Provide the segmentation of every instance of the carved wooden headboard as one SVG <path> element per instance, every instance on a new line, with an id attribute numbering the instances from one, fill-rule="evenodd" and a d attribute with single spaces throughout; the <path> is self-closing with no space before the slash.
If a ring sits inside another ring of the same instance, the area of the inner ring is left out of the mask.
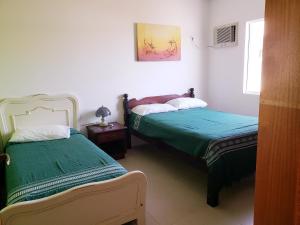
<path id="1" fill-rule="evenodd" d="M 45 95 L 34 95 L 30 96 L 21 98 L 12 98 L 2 99 L 0 102 L 0 131 L 1 135 L 0 152 L 2 152 L 4 147 L 14 131 L 18 128 L 23 128 L 32 126 L 47 125 L 66 125 L 76 129 L 78 129 L 78 103 L 77 99 L 73 96 L 69 95 L 59 95 L 55 96 Z"/>
<path id="2" fill-rule="evenodd" d="M 168 102 L 167 101 L 181 97 L 189 97 L 193 98 L 195 97 L 194 92 L 194 88 L 190 88 L 187 93 L 181 94 L 183 95 L 173 94 L 167 95 L 153 96 L 147 97 L 140 99 L 133 98 L 129 100 L 128 98 L 128 94 L 123 94 L 123 99 L 124 121 L 125 125 L 129 128 L 127 134 L 127 143 L 129 148 L 131 147 L 131 143 L 129 121 L 131 110 L 133 108 L 136 106 L 144 104 L 164 103 Z"/>

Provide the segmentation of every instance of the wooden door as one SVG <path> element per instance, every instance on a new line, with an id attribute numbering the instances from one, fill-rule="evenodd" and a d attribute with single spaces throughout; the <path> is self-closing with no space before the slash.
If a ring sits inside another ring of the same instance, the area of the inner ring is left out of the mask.
<path id="1" fill-rule="evenodd" d="M 260 117 L 256 179 L 254 225 L 296 225 L 300 224 L 300 173 L 299 161 L 300 151 L 300 0 L 266 0 L 265 31 L 263 59 L 262 88 L 260 103 Z"/>

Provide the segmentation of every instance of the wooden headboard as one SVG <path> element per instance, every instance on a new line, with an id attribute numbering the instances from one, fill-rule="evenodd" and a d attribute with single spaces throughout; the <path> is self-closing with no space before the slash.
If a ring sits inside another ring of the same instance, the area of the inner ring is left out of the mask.
<path id="1" fill-rule="evenodd" d="M 144 104 L 166 103 L 167 101 L 181 97 L 189 97 L 193 98 L 195 97 L 194 92 L 194 88 L 190 88 L 187 93 L 181 94 L 183 95 L 173 94 L 167 95 L 155 96 L 145 97 L 141 99 L 131 98 L 133 99 L 128 100 L 128 94 L 124 94 L 123 97 L 124 120 L 125 125 L 128 127 L 128 133 L 127 138 L 128 146 L 131 147 L 130 129 L 129 124 L 129 120 L 132 107 L 133 108 L 136 106 Z"/>
<path id="2" fill-rule="evenodd" d="M 14 131 L 18 128 L 24 128 L 32 126 L 47 125 L 66 125 L 76 129 L 78 129 L 78 104 L 77 100 L 74 96 L 68 95 L 59 95 L 55 96 L 43 95 L 34 95 L 30 96 L 21 98 L 12 98 L 2 99 L 0 102 L 0 129 L 1 137 L 0 148 L 0 152 L 2 152 L 4 147 L 8 141 Z"/>

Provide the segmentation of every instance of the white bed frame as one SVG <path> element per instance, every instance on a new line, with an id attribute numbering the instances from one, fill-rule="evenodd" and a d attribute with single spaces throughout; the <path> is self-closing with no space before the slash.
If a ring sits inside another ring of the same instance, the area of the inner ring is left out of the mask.
<path id="1" fill-rule="evenodd" d="M 0 225 L 105 225 L 120 225 L 136 219 L 138 225 L 145 225 L 145 205 L 146 177 L 141 171 L 133 171 L 117 178 L 99 182 L 90 183 L 78 186 L 57 194 L 51 196 L 36 200 L 17 203 L 4 208 L 0 212 Z M 78 103 L 75 97 L 70 95 L 49 96 L 47 95 L 36 95 L 23 98 L 15 98 L 5 99 L 0 101 L 0 129 L 1 135 L 0 154 L 14 130 L 20 127 L 54 124 L 68 125 L 74 128 L 78 129 Z"/>

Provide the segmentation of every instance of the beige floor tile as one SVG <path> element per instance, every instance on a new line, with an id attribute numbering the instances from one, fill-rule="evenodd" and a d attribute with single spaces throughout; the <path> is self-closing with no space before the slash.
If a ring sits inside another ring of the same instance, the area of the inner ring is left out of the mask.
<path id="1" fill-rule="evenodd" d="M 155 219 L 150 213 L 146 212 L 146 222 L 145 220 L 146 225 L 162 225 L 158 223 Z M 130 222 L 123 225 L 135 225 L 137 224 L 136 221 L 134 221 Z"/>
<path id="2" fill-rule="evenodd" d="M 146 215 L 146 225 L 162 225 L 157 222 L 159 221 L 156 221 L 156 220 L 151 214 L 147 212 Z"/>
<path id="3" fill-rule="evenodd" d="M 193 165 L 177 156 L 175 156 L 169 151 L 150 145 L 142 145 L 129 150 L 125 159 L 118 161 L 129 170 L 140 170 L 144 172 L 148 178 L 146 210 L 147 210 L 146 221 L 146 225 L 242 225 L 252 225 L 254 185 L 253 178 L 246 179 L 229 187 L 222 190 L 220 197 L 220 206 L 213 208 L 209 207 L 206 203 L 206 181 L 207 177 L 206 173 Z"/>

